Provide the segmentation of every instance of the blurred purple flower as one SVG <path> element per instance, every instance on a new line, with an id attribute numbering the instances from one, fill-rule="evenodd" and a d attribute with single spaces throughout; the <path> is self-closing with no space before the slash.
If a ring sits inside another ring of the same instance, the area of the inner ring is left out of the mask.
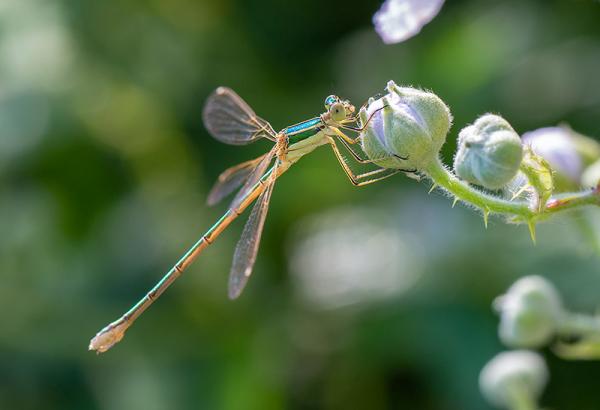
<path id="1" fill-rule="evenodd" d="M 401 42 L 417 34 L 425 24 L 429 22 L 437 15 L 443 4 L 444 0 L 386 0 L 378 11 L 373 15 L 373 22 L 377 32 L 386 44 L 391 44 Z"/>
<path id="2" fill-rule="evenodd" d="M 534 152 L 546 160 L 550 165 L 554 171 L 567 178 L 572 182 L 579 183 L 582 171 L 582 161 L 577 151 L 569 130 L 562 127 L 545 127 L 523 134 L 522 139 L 523 143 L 531 146 Z"/>

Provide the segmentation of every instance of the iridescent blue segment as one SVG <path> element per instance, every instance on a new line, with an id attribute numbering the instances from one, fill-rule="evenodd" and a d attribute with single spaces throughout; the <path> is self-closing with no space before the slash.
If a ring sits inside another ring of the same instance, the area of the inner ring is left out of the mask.
<path id="1" fill-rule="evenodd" d="M 286 128 L 282 131 L 287 135 L 291 144 L 310 137 L 318 133 L 323 127 L 322 121 L 320 117 L 316 117 Z"/>
<path id="2" fill-rule="evenodd" d="M 302 122 L 292 126 L 287 127 L 284 131 L 285 133 L 289 135 L 304 131 L 315 126 L 316 125 L 321 123 L 321 121 L 320 117 L 315 117 L 315 118 Z"/>

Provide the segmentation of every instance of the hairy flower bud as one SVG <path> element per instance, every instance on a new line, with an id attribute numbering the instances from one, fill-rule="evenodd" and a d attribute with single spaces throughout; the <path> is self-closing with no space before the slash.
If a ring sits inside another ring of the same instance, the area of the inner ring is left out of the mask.
<path id="1" fill-rule="evenodd" d="M 507 121 L 498 115 L 486 114 L 477 119 L 474 124 L 466 127 L 459 133 L 458 150 L 454 160 L 454 170 L 459 177 L 471 183 L 491 189 L 498 189 L 507 184 L 517 173 L 522 159 L 523 151 L 520 138 Z"/>
<path id="2" fill-rule="evenodd" d="M 554 286 L 545 279 L 539 276 L 527 276 L 514 283 L 505 294 L 496 300 L 495 306 L 501 316 L 499 330 L 500 339 L 507 345 L 513 347 L 539 347 L 546 344 L 555 336 L 564 313 L 560 297 Z"/>
<path id="3" fill-rule="evenodd" d="M 377 165 L 388 168 L 423 170 L 432 160 L 436 159 L 445 139 L 451 124 L 452 118 L 449 110 L 445 103 L 433 93 L 407 87 L 399 87 L 391 80 L 386 87 L 388 94 L 377 100 L 371 99 L 368 105 L 359 111 L 362 124 L 367 124 L 361 135 L 362 147 L 364 151 Z"/>
<path id="4" fill-rule="evenodd" d="M 515 409 L 520 408 L 533 408 L 548 381 L 548 370 L 545 362 L 541 356 L 534 352 L 523 350 L 502 352 L 489 361 L 481 371 L 479 379 L 480 389 L 485 398 L 492 404 L 499 407 Z M 527 407 L 522 403 L 527 403 Z"/>

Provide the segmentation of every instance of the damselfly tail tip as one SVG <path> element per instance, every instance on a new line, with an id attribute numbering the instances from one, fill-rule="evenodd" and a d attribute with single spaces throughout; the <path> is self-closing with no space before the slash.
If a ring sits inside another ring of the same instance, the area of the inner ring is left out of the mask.
<path id="1" fill-rule="evenodd" d="M 97 354 L 103 353 L 107 351 L 124 337 L 125 332 L 129 325 L 128 323 L 122 320 L 117 321 L 112 323 L 105 327 L 92 338 L 89 345 L 88 350 L 92 351 L 96 351 Z"/>
<path id="2" fill-rule="evenodd" d="M 234 286 L 230 286 L 228 290 L 228 296 L 231 301 L 238 299 L 242 292 L 243 288 L 243 287 Z"/>

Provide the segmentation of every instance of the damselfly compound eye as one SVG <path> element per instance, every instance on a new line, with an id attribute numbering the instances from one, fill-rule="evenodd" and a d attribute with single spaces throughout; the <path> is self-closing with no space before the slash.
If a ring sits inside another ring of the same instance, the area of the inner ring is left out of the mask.
<path id="1" fill-rule="evenodd" d="M 330 107 L 329 112 L 331 116 L 331 119 L 337 122 L 344 120 L 346 117 L 346 110 L 344 104 L 340 102 L 336 102 Z"/>
<path id="2" fill-rule="evenodd" d="M 331 95 L 327 97 L 324 102 L 325 109 L 329 111 L 332 105 L 339 101 L 339 99 L 338 97 L 334 95 Z"/>

